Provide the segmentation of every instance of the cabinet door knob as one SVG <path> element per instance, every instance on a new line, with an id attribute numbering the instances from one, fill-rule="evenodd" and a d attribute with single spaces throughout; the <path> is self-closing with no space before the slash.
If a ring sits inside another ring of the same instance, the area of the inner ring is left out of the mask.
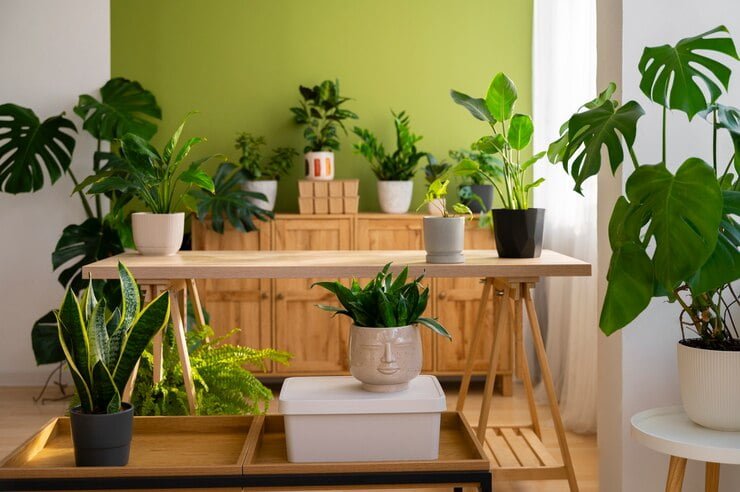
<path id="1" fill-rule="evenodd" d="M 262 300 L 263 299 L 264 300 L 269 298 L 269 294 L 266 292 L 262 292 L 260 296 Z"/>
<path id="2" fill-rule="evenodd" d="M 277 294 L 276 295 L 276 300 L 282 300 L 284 299 L 284 295 L 283 293 L 279 293 Z"/>
<path id="3" fill-rule="evenodd" d="M 447 294 L 445 291 L 443 291 L 438 294 L 438 299 L 440 299 L 441 300 L 446 298 Z"/>

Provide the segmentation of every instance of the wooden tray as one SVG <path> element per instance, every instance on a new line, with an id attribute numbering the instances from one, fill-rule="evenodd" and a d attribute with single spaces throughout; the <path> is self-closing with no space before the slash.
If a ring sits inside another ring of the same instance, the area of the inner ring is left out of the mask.
<path id="1" fill-rule="evenodd" d="M 227 416 L 189 417 L 135 417 L 134 430 L 129 464 L 124 467 L 75 467 L 69 418 L 63 417 L 53 419 L 31 438 L 0 462 L 0 479 L 66 478 L 151 477 L 177 476 L 182 477 L 241 475 L 248 446 L 248 437 L 255 421 L 252 416 Z"/>
<path id="2" fill-rule="evenodd" d="M 439 459 L 430 461 L 416 461 L 304 463 L 288 463 L 283 415 L 270 415 L 256 418 L 262 424 L 255 423 L 253 430 L 260 429 L 253 446 L 248 449 L 244 469 L 244 475 L 347 473 L 437 472 L 444 471 L 490 471 L 491 464 L 482 448 L 475 439 L 471 429 L 459 412 L 443 412 L 441 418 L 441 427 L 439 449 Z"/>

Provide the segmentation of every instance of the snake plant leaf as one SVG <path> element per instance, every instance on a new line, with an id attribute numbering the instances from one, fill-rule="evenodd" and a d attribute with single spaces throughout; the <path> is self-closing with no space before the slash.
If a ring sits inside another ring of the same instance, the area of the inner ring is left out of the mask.
<path id="1" fill-rule="evenodd" d="M 35 322 L 32 328 L 31 335 L 32 347 L 35 359 L 37 365 L 41 365 L 61 362 L 65 360 L 64 353 L 59 342 L 59 338 L 57 322 L 57 318 L 54 311 L 49 311 Z"/>
<path id="2" fill-rule="evenodd" d="M 462 106 L 468 110 L 472 116 L 479 120 L 488 122 L 492 124 L 496 122 L 489 110 L 484 99 L 480 98 L 475 98 L 463 93 L 451 89 L 450 93 L 452 100 L 456 103 Z"/>
<path id="3" fill-rule="evenodd" d="M 511 119 L 507 135 L 507 139 L 509 144 L 513 149 L 520 150 L 525 148 L 530 143 L 534 130 L 533 122 L 528 115 L 516 114 Z"/>
<path id="4" fill-rule="evenodd" d="M 518 97 L 517 90 L 513 82 L 504 73 L 499 72 L 493 79 L 490 85 L 485 99 L 487 107 L 494 119 L 500 122 L 510 119 L 512 115 L 514 104 Z"/>
<path id="5" fill-rule="evenodd" d="M 59 341 L 71 371 L 76 387 L 85 389 L 86 394 L 79 394 L 84 411 L 92 411 L 93 406 L 92 395 L 90 391 L 90 384 L 92 380 L 89 362 L 89 342 L 81 308 L 77 299 L 71 289 L 67 289 L 61 305 L 57 313 Z"/>
<path id="6" fill-rule="evenodd" d="M 119 276 L 121 295 L 121 309 L 120 328 L 124 333 L 124 337 L 131 329 L 140 310 L 140 293 L 138 287 L 134 278 L 130 271 L 123 263 L 119 262 L 117 267 Z"/>
<path id="7" fill-rule="evenodd" d="M 42 122 L 31 109 L 8 103 L 0 105 L 0 190 L 13 194 L 38 191 L 44 184 L 44 168 L 51 183 L 55 183 L 69 168 L 75 146 L 75 140 L 73 136 L 76 131 L 76 126 L 62 115 L 51 117 Z"/>
<path id="8" fill-rule="evenodd" d="M 453 338 L 445 328 L 435 319 L 427 317 L 420 317 L 417 319 L 418 323 L 419 323 L 430 328 L 435 332 L 449 339 Z"/>
<path id="9" fill-rule="evenodd" d="M 157 131 L 157 126 L 152 120 L 161 119 L 162 113 L 154 95 L 136 82 L 121 77 L 117 77 L 110 80 L 100 89 L 100 101 L 89 95 L 81 95 L 74 109 L 75 113 L 83 119 L 83 128 L 97 139 L 110 142 L 116 139 L 120 139 L 127 134 L 134 134 L 147 140 L 151 139 Z"/>
<path id="10" fill-rule="evenodd" d="M 582 194 L 582 183 L 589 177 L 597 174 L 601 167 L 602 148 L 606 146 L 609 164 L 613 173 L 624 160 L 622 137 L 627 146 L 631 147 L 635 142 L 637 122 L 645 112 L 637 102 L 630 101 L 619 107 L 614 101 L 608 100 L 600 106 L 583 112 L 574 114 L 570 119 L 568 125 L 568 144 L 562 155 L 563 168 L 573 177 L 575 184 L 574 190 Z"/>
<path id="11" fill-rule="evenodd" d="M 666 290 L 670 292 L 682 281 L 687 281 L 704 264 L 715 249 L 722 215 L 723 201 L 722 193 L 712 167 L 697 158 L 690 158 L 680 165 L 674 176 L 663 164 L 641 166 L 631 174 L 626 183 L 626 195 L 631 204 L 650 219 L 646 241 L 654 236 L 655 246 L 653 260 L 656 281 Z"/>
<path id="12" fill-rule="evenodd" d="M 56 312 L 58 329 L 57 331 L 60 346 L 65 356 L 66 361 L 71 373 L 83 411 L 87 413 L 92 413 L 94 409 L 93 396 L 90 389 L 90 385 L 83 375 L 83 371 L 88 372 L 86 357 L 83 359 L 70 348 L 72 345 L 72 339 L 65 333 L 66 329 L 61 320 L 60 313 Z"/>
<path id="13" fill-rule="evenodd" d="M 645 95 L 653 101 L 669 109 L 675 109 L 686 113 L 690 121 L 698 113 L 717 100 L 722 93 L 721 84 L 727 91 L 731 74 L 731 69 L 719 61 L 706 55 L 723 55 L 734 59 L 738 58 L 736 48 L 725 26 L 720 26 L 699 35 L 682 39 L 674 46 L 666 45 L 645 48 L 638 65 L 642 78 L 639 87 Z"/>
<path id="14" fill-rule="evenodd" d="M 93 367 L 92 371 L 94 382 L 92 389 L 95 401 L 102 407 L 94 410 L 99 413 L 115 413 L 121 411 L 121 400 L 120 393 L 114 383 L 111 373 L 105 364 L 101 361 L 97 361 Z"/>
<path id="15" fill-rule="evenodd" d="M 105 320 L 105 300 L 102 300 L 94 305 L 90 318 L 88 319 L 87 326 L 89 341 L 89 357 L 90 363 L 93 367 L 99 362 L 107 366 L 109 362 L 109 337 Z"/>

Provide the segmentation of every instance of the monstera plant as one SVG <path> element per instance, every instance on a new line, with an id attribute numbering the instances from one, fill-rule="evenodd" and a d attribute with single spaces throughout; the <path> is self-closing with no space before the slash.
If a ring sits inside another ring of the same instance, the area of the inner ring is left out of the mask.
<path id="1" fill-rule="evenodd" d="M 708 360 L 739 364 L 740 338 L 732 318 L 732 310 L 738 300 L 733 284 L 740 276 L 740 230 L 736 220 L 740 205 L 740 110 L 719 103 L 718 99 L 729 87 L 731 70 L 727 63 L 739 58 L 727 28 L 720 26 L 702 34 L 680 40 L 675 46 L 666 45 L 646 48 L 639 62 L 640 88 L 646 97 L 661 107 L 662 116 L 661 161 L 654 165 L 639 159 L 634 149 L 638 121 L 645 112 L 637 101 L 621 104 L 612 97 L 616 87 L 612 84 L 594 100 L 586 104 L 563 125 L 560 138 L 550 146 L 548 154 L 552 162 L 560 162 L 575 181 L 575 190 L 581 192 L 582 183 L 601 169 L 603 149 L 611 171 L 616 171 L 625 159 L 625 146 L 634 170 L 626 181 L 625 192 L 615 204 L 609 225 L 609 237 L 612 253 L 607 279 L 608 286 L 600 318 L 600 328 L 609 335 L 627 325 L 645 310 L 653 297 L 662 297 L 681 306 L 680 324 L 683 337 L 678 347 L 680 380 L 684 406 L 690 418 L 703 425 L 715 428 L 740 430 L 740 415 L 734 402 L 740 401 L 739 374 L 728 366 L 713 365 L 718 369 L 707 374 Z M 713 142 L 711 163 L 695 156 L 689 157 L 673 169 L 667 155 L 667 111 L 682 111 L 690 121 L 698 116 L 708 121 L 708 137 Z M 721 132 L 726 133 L 733 143 L 734 153 L 728 158 L 720 159 L 718 141 Z"/>

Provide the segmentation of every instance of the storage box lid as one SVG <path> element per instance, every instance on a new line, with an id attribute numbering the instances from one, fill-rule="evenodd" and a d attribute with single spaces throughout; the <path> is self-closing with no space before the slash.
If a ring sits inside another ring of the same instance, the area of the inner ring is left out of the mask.
<path id="1" fill-rule="evenodd" d="M 408 389 L 393 393 L 377 393 L 365 391 L 358 380 L 350 376 L 300 377 L 288 378 L 284 381 L 279 398 L 279 412 L 285 415 L 365 414 L 420 413 L 432 413 L 444 411 L 446 407 L 445 395 L 436 377 L 428 375 L 422 375 L 410 381 Z"/>

